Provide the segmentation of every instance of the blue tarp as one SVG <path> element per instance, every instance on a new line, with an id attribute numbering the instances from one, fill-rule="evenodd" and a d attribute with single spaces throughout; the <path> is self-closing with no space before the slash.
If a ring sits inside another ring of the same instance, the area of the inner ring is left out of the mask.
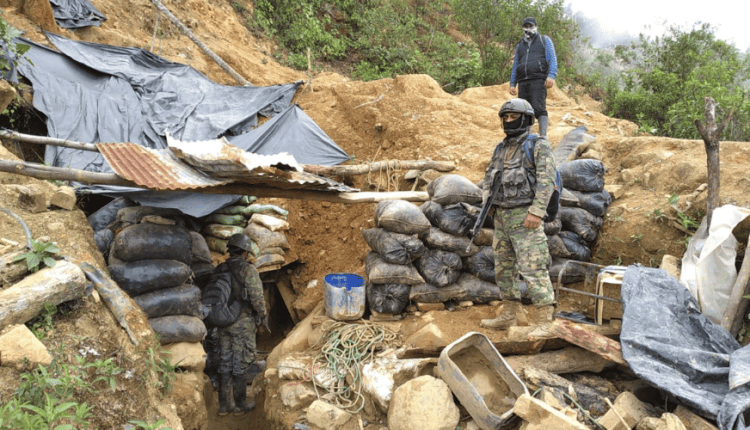
<path id="1" fill-rule="evenodd" d="M 219 85 L 189 66 L 172 62 L 141 49 L 73 41 L 47 32 L 48 38 L 61 52 L 24 40 L 32 47 L 26 55 L 35 65 L 20 63 L 18 72 L 31 81 L 34 89 L 34 107 L 46 116 L 48 136 L 90 143 L 105 142 L 131 142 L 154 149 L 166 148 L 165 129 L 175 138 L 184 141 L 201 141 L 226 136 L 235 146 L 261 154 L 289 152 L 302 164 L 335 165 L 349 160 L 349 156 L 339 147 L 297 106 L 289 106 L 300 83 L 262 87 Z M 180 209 L 187 214 L 198 217 L 206 215 L 236 200 L 237 196 L 184 193 L 158 193 L 129 188 L 76 184 L 82 190 L 114 196 L 125 194 L 140 204 Z M 44 161 L 54 166 L 109 173 L 113 171 L 99 153 L 47 146 Z M 258 115 L 273 118 L 258 128 Z"/>

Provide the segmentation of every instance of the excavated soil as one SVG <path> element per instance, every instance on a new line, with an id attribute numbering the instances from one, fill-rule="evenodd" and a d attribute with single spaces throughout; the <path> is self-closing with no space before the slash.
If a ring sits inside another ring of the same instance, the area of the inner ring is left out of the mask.
<path id="1" fill-rule="evenodd" d="M 388 160 L 435 160 L 455 163 L 454 173 L 479 181 L 495 144 L 503 137 L 497 112 L 502 102 L 510 97 L 507 84 L 469 89 L 457 95 L 444 92 L 436 81 L 425 75 L 409 75 L 369 82 L 354 81 L 331 71 L 314 72 L 313 76 L 281 66 L 274 58 L 274 44 L 256 37 L 244 25 L 252 7 L 246 0 L 168 0 L 163 3 L 210 48 L 254 85 L 274 85 L 306 79 L 294 100 L 357 164 Z M 602 115 L 596 102 L 584 97 L 575 98 L 556 86 L 549 93 L 550 139 L 554 147 L 571 129 L 584 124 L 595 139 L 580 156 L 602 159 L 607 169 L 605 184 L 620 186 L 592 251 L 593 263 L 658 266 L 665 254 L 682 257 L 689 236 L 678 227 L 676 211 L 669 205 L 669 196 L 679 195 L 678 208 L 699 221 L 705 211 L 706 191 L 695 191 L 708 180 L 704 142 L 639 135 L 635 124 Z M 299 200 L 263 199 L 289 210 L 290 259 L 297 263 L 281 270 L 289 276 L 298 298 L 293 306 L 302 317 L 320 301 L 325 274 L 336 272 L 364 273 L 364 258 L 368 250 L 360 231 L 373 226 L 374 204 L 338 204 Z M 47 1 L 0 0 L 6 21 L 25 32 L 24 37 L 48 46 L 42 29 L 81 41 L 145 48 L 172 61 L 188 64 L 220 84 L 238 84 L 174 26 L 146 0 L 91 0 L 108 19 L 102 26 L 70 31 L 55 26 Z M 35 237 L 46 235 L 58 243 L 65 254 L 104 266 L 83 212 L 54 210 L 32 215 L 15 205 L 16 193 L 7 185 L 37 183 L 49 188 L 55 185 L 12 174 L 0 174 L 2 205 L 24 217 Z M 746 142 L 721 142 L 721 203 L 748 206 L 750 147 Z M 364 191 L 412 190 L 413 183 L 403 178 L 405 172 L 397 170 L 339 179 Z M 437 312 L 435 320 L 452 333 L 479 331 L 478 320 L 492 315 L 495 310 L 484 305 L 463 313 Z M 251 427 L 240 418 L 216 419 L 215 408 L 209 410 L 210 429 L 260 428 L 265 420 L 254 413 Z M 0 236 L 23 244 L 23 231 L 13 219 L 0 213 Z M 3 149 L 0 158 L 13 160 L 14 156 Z M 76 324 L 67 329 L 67 336 L 76 336 Z M 101 327 L 119 332 L 111 321 Z M 7 381 L 5 372 L 0 372 L 0 387 Z"/>

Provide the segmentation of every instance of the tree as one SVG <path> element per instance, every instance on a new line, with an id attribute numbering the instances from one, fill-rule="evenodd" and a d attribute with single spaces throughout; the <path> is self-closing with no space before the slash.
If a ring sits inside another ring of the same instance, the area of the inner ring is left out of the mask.
<path id="1" fill-rule="evenodd" d="M 18 59 L 22 57 L 31 47 L 26 44 L 12 41 L 13 39 L 20 36 L 21 32 L 8 24 L 0 15 L 0 73 L 3 77 L 14 78 L 15 73 L 15 69 L 18 64 Z M 3 12 L 0 9 L 0 14 Z M 30 63 L 32 62 L 27 59 Z"/>

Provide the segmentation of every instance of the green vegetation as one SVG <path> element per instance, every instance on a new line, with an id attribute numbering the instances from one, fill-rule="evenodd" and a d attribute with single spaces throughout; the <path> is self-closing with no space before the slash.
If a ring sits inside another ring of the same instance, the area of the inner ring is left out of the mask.
<path id="1" fill-rule="evenodd" d="M 0 46 L 0 74 L 13 69 L 11 68 L 18 65 L 18 58 L 20 58 L 30 49 L 29 45 L 21 43 L 13 43 L 11 39 L 21 36 L 21 32 L 8 24 L 2 16 L 3 11 L 0 9 L 0 39 L 3 43 Z M 14 59 L 11 65 L 5 57 L 6 48 Z M 26 59 L 31 64 L 32 64 L 30 60 Z"/>
<path id="2" fill-rule="evenodd" d="M 45 302 L 39 315 L 35 318 L 31 320 L 26 324 L 39 340 L 43 339 L 48 331 L 52 329 L 53 325 L 53 317 L 58 313 L 58 309 L 55 305 Z"/>
<path id="3" fill-rule="evenodd" d="M 16 256 L 13 261 L 26 260 L 28 270 L 33 273 L 40 269 L 40 264 L 43 264 L 48 267 L 54 267 L 56 262 L 54 257 L 60 250 L 54 243 L 31 240 L 32 249 L 25 253 Z"/>

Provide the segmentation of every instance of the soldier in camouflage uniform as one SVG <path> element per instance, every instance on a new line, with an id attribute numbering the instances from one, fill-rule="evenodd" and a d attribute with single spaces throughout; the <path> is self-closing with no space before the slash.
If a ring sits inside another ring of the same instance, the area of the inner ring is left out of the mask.
<path id="1" fill-rule="evenodd" d="M 228 241 L 227 248 L 230 255 L 229 259 L 217 267 L 216 272 L 229 269 L 232 275 L 232 294 L 234 299 L 242 302 L 242 310 L 238 319 L 233 323 L 218 330 L 220 363 L 218 368 L 219 378 L 219 415 L 226 415 L 230 408 L 229 403 L 230 393 L 233 389 L 235 406 L 233 412 L 239 414 L 252 411 L 255 407 L 255 402 L 246 403 L 246 395 L 248 374 L 255 360 L 256 346 L 256 329 L 262 325 L 268 327 L 268 315 L 266 310 L 262 282 L 255 266 L 246 261 L 246 252 L 251 250 L 250 238 L 243 234 L 235 234 Z M 231 377 L 233 384 L 229 383 Z"/>
<path id="2" fill-rule="evenodd" d="M 534 110 L 526 100 L 513 99 L 504 103 L 499 113 L 507 137 L 497 145 L 486 172 L 483 187 L 483 203 L 490 198 L 490 191 L 494 181 L 501 181 L 499 189 L 493 200 L 495 233 L 493 243 L 495 262 L 495 280 L 503 295 L 502 312 L 495 318 L 480 321 L 482 326 L 495 329 L 506 329 L 516 323 L 516 315 L 523 310 L 519 285 L 519 275 L 525 280 L 533 303 L 539 307 L 542 321 L 551 320 L 555 302 L 554 292 L 548 272 L 549 254 L 543 223 L 547 205 L 555 188 L 556 167 L 550 144 L 547 139 L 531 135 L 535 140 L 533 165 L 525 152 L 524 144 L 529 136 L 534 120 Z"/>

